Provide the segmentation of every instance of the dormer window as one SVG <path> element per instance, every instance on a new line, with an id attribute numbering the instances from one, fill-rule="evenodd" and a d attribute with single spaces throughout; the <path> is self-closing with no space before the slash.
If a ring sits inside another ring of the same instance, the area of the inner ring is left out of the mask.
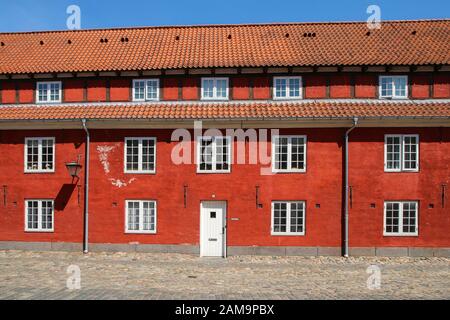
<path id="1" fill-rule="evenodd" d="M 301 77 L 274 77 L 274 91 L 273 95 L 274 99 L 302 99 L 302 81 Z"/>
<path id="2" fill-rule="evenodd" d="M 37 103 L 60 103 L 61 101 L 61 82 L 38 82 L 37 85 L 36 95 L 36 99 Z"/>
<path id="3" fill-rule="evenodd" d="M 380 76 L 379 87 L 379 94 L 380 98 L 389 99 L 406 99 L 408 96 L 408 76 Z"/>
<path id="4" fill-rule="evenodd" d="M 229 78 L 202 78 L 202 83 L 201 94 L 202 100 L 229 100 Z"/>
<path id="5" fill-rule="evenodd" d="M 140 79 L 133 81 L 133 101 L 159 101 L 159 79 Z"/>

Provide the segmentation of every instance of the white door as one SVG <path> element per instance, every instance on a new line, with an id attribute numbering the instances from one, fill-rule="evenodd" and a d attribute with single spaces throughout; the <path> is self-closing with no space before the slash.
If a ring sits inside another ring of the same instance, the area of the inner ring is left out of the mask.
<path id="1" fill-rule="evenodd" d="M 200 244 L 200 252 L 202 257 L 225 257 L 226 239 L 226 202 L 213 201 L 201 202 Z"/>

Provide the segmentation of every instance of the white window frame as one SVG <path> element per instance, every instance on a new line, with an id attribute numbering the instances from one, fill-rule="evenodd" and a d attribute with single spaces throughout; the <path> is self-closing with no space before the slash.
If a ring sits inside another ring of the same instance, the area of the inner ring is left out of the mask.
<path id="1" fill-rule="evenodd" d="M 272 173 L 305 173 L 307 169 L 307 135 L 276 135 L 272 137 L 272 155 L 271 159 L 272 163 Z M 288 169 L 276 169 L 276 145 L 275 140 L 281 138 L 288 138 Z M 292 138 L 300 138 L 304 139 L 304 169 L 292 169 Z"/>
<path id="2" fill-rule="evenodd" d="M 40 104 L 51 103 L 61 103 L 62 101 L 62 82 L 60 81 L 52 81 L 48 82 L 37 82 L 36 85 L 36 102 Z M 59 99 L 54 101 L 50 100 L 51 93 L 50 86 L 52 84 L 58 84 L 59 86 Z M 46 100 L 40 100 L 39 97 L 39 87 L 40 85 L 44 85 L 47 87 L 46 92 L 47 90 Z"/>
<path id="3" fill-rule="evenodd" d="M 384 76 L 379 76 L 379 97 L 382 99 L 408 99 L 409 95 L 409 87 L 408 76 L 406 75 L 382 75 Z M 395 83 L 394 79 L 397 78 L 404 78 L 406 86 L 405 91 L 405 96 L 397 96 L 396 93 Z M 392 96 L 383 96 L 382 93 L 382 79 L 386 79 L 387 78 L 392 78 Z"/>
<path id="4" fill-rule="evenodd" d="M 227 77 L 205 77 L 201 78 L 201 100 L 229 100 L 229 78 Z M 219 81 L 220 80 L 225 80 L 227 85 L 226 90 L 226 97 L 218 97 L 217 94 L 217 81 Z M 204 81 L 206 81 L 207 80 L 213 80 L 213 97 L 205 97 L 204 94 Z"/>
<path id="5" fill-rule="evenodd" d="M 276 100 L 298 100 L 303 99 L 303 88 L 302 77 L 300 76 L 293 76 L 285 77 L 283 76 L 273 77 L 273 99 Z M 283 79 L 287 80 L 286 81 L 286 97 L 277 97 L 276 94 L 276 80 L 281 80 Z M 299 95 L 298 97 L 292 96 L 291 98 L 290 93 L 290 85 L 289 83 L 291 79 L 298 79 L 300 87 L 299 88 Z"/>
<path id="6" fill-rule="evenodd" d="M 124 147 L 124 172 L 128 174 L 155 174 L 156 172 L 157 158 L 157 138 L 155 137 L 127 137 L 125 138 Z M 131 140 L 138 140 L 139 143 L 138 148 L 138 170 L 128 170 L 127 167 L 127 142 Z M 152 170 L 144 170 L 142 169 L 143 165 L 143 141 L 146 140 L 150 140 L 154 141 L 154 169 Z"/>
<path id="7" fill-rule="evenodd" d="M 231 173 L 232 160 L 233 146 L 232 140 L 230 136 L 201 136 L 197 138 L 197 149 L 196 147 L 197 155 L 197 173 L 201 173 L 205 174 L 212 173 Z M 227 170 L 217 170 L 217 161 L 216 157 L 217 153 L 216 146 L 216 138 L 222 138 L 226 139 L 229 146 L 229 152 L 227 156 L 228 168 Z M 211 138 L 213 139 L 212 144 L 212 164 L 213 170 L 201 170 L 200 166 L 201 164 L 201 141 L 206 138 L 210 139 Z"/>
<path id="8" fill-rule="evenodd" d="M 384 142 L 384 168 L 385 172 L 419 172 L 420 166 L 420 142 L 418 134 L 404 134 L 406 135 L 398 134 L 386 134 Z M 396 138 L 396 137 L 400 138 L 400 168 L 396 169 L 391 169 L 387 167 L 388 160 L 387 157 L 387 142 L 388 138 Z M 405 168 L 405 159 L 404 155 L 405 151 L 405 137 L 415 137 L 417 145 L 416 168 L 414 169 L 409 169 Z"/>
<path id="9" fill-rule="evenodd" d="M 384 211 L 383 232 L 383 236 L 404 237 L 417 237 L 419 234 L 419 201 L 384 201 Z M 405 203 L 415 203 L 416 207 L 415 232 L 403 232 L 403 207 Z M 387 212 L 387 203 L 396 203 L 400 204 L 399 207 L 399 217 L 398 232 L 386 232 Z"/>
<path id="10" fill-rule="evenodd" d="M 158 79 L 134 79 L 133 81 L 132 94 L 132 100 L 137 102 L 154 101 L 159 101 L 160 99 L 160 80 Z M 149 82 L 153 82 L 153 81 L 157 83 L 157 97 L 155 98 L 148 98 L 148 87 L 147 83 Z M 136 82 L 144 82 L 144 98 L 142 99 L 136 99 L 135 95 L 136 89 L 135 91 L 136 86 Z"/>
<path id="11" fill-rule="evenodd" d="M 157 234 L 157 201 L 155 200 L 126 200 L 125 203 L 125 233 L 128 234 Z M 143 230 L 143 216 L 144 212 L 143 207 L 144 202 L 154 203 L 155 217 L 154 230 Z M 131 230 L 129 229 L 128 220 L 128 206 L 130 202 L 135 202 L 139 203 L 139 230 Z"/>
<path id="12" fill-rule="evenodd" d="M 305 236 L 306 232 L 306 201 L 300 200 L 296 201 L 272 201 L 271 208 L 271 235 L 274 236 Z M 303 203 L 303 232 L 291 232 L 291 204 L 294 203 Z M 274 231 L 275 223 L 274 219 L 275 211 L 275 204 L 278 203 L 285 203 L 287 204 L 286 227 L 287 232 L 276 232 Z"/>
<path id="13" fill-rule="evenodd" d="M 55 137 L 27 137 L 26 139 L 25 137 L 24 152 L 24 172 L 27 173 L 51 173 L 55 172 L 56 163 L 55 160 L 56 150 Z M 51 169 L 43 169 L 42 166 L 42 141 L 44 140 L 52 140 L 53 144 L 53 158 L 52 156 L 53 168 Z M 28 161 L 28 141 L 32 141 L 30 140 L 38 140 L 38 169 L 28 169 L 27 163 Z"/>
<path id="14" fill-rule="evenodd" d="M 50 199 L 27 199 L 26 198 L 24 208 L 25 206 L 25 232 L 47 233 L 53 233 L 55 228 L 54 222 L 55 212 L 54 204 L 54 200 Z M 43 229 L 42 226 L 42 202 L 47 202 L 45 201 L 50 201 L 52 204 L 52 228 L 50 229 Z M 38 203 L 38 227 L 37 229 L 31 228 L 28 227 L 28 202 L 30 201 L 37 201 Z"/>

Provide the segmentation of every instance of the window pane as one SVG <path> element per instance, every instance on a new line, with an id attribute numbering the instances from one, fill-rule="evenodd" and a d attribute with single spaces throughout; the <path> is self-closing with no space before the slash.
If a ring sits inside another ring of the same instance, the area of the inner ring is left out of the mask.
<path id="1" fill-rule="evenodd" d="M 145 171 L 153 171 L 155 168 L 155 140 L 151 139 L 143 139 L 142 142 L 142 170 Z"/>
<path id="2" fill-rule="evenodd" d="M 155 202 L 146 201 L 144 202 L 143 203 L 143 225 L 142 230 L 145 231 L 155 231 Z"/>
<path id="3" fill-rule="evenodd" d="M 217 93 L 217 98 L 227 98 L 227 80 L 223 79 L 221 79 L 216 81 Z"/>
<path id="4" fill-rule="evenodd" d="M 283 78 L 279 79 L 275 79 L 275 96 L 278 98 L 287 97 L 287 80 Z"/>
<path id="5" fill-rule="evenodd" d="M 220 171 L 221 170 L 228 170 L 229 168 L 229 151 L 230 145 L 229 147 L 228 139 L 224 137 L 217 137 L 215 139 L 216 161 L 216 170 Z"/>
<path id="6" fill-rule="evenodd" d="M 145 81 L 134 81 L 134 99 L 137 100 L 144 100 L 145 98 Z"/>
<path id="7" fill-rule="evenodd" d="M 147 82 L 147 100 L 154 100 L 158 99 L 158 81 L 156 80 L 150 80 L 148 81 Z"/>
<path id="8" fill-rule="evenodd" d="M 56 102 L 60 100 L 60 84 L 58 83 L 51 83 L 50 86 L 50 101 L 52 102 Z"/>
<path id="9" fill-rule="evenodd" d="M 405 136 L 404 139 L 404 169 L 413 170 L 417 169 L 418 159 L 417 152 L 418 154 L 418 148 L 417 137 L 413 136 Z"/>
<path id="10" fill-rule="evenodd" d="M 416 232 L 417 212 L 417 204 L 414 202 L 407 202 L 403 204 L 403 233 L 414 233 Z"/>
<path id="11" fill-rule="evenodd" d="M 305 139 L 303 138 L 297 137 L 293 137 L 291 140 L 291 169 L 301 170 L 305 169 Z"/>
<path id="12" fill-rule="evenodd" d="M 132 171 L 138 171 L 139 169 L 139 140 L 137 139 L 130 139 L 126 141 L 126 162 L 127 160 L 126 166 L 127 170 Z"/>
<path id="13" fill-rule="evenodd" d="M 214 98 L 214 80 L 212 79 L 203 79 L 202 83 L 203 91 L 203 98 Z"/>
<path id="14" fill-rule="evenodd" d="M 395 91 L 395 96 L 398 97 L 406 97 L 406 85 L 407 87 L 406 78 L 404 77 L 396 77 L 392 80 L 394 81 Z"/>
<path id="15" fill-rule="evenodd" d="M 138 231 L 139 229 L 139 202 L 128 202 L 128 230 L 133 231 Z"/>
<path id="16" fill-rule="evenodd" d="M 304 231 L 304 203 L 302 202 L 293 202 L 292 204 L 291 202 L 290 219 L 290 232 L 297 233 L 303 233 Z"/>
<path id="17" fill-rule="evenodd" d="M 205 171 L 211 171 L 213 168 L 213 141 L 211 137 L 204 137 L 200 139 L 200 170 Z"/>
<path id="18" fill-rule="evenodd" d="M 400 203 L 394 202 L 388 202 L 390 203 L 386 203 L 386 232 L 389 233 L 397 233 L 399 232 L 400 214 Z"/>
<path id="19" fill-rule="evenodd" d="M 288 141 L 289 141 L 287 137 L 278 137 L 276 138 L 275 139 L 275 169 L 280 170 L 287 170 L 288 168 Z"/>
<path id="20" fill-rule="evenodd" d="M 388 136 L 386 139 L 386 167 L 391 170 L 400 169 L 400 165 L 401 145 L 401 139 L 400 137 Z"/>
<path id="21" fill-rule="evenodd" d="M 38 101 L 41 102 L 46 102 L 48 101 L 47 94 L 47 84 L 39 83 L 38 86 Z"/>
<path id="22" fill-rule="evenodd" d="M 392 97 L 393 93 L 393 79 L 390 77 L 385 77 L 381 78 L 381 96 L 384 97 Z"/>
<path id="23" fill-rule="evenodd" d="M 27 227 L 32 230 L 34 229 L 38 229 L 38 201 L 27 201 Z"/>
<path id="24" fill-rule="evenodd" d="M 292 97 L 300 97 L 300 79 L 298 78 L 291 78 L 289 81 L 289 96 Z"/>
<path id="25" fill-rule="evenodd" d="M 38 153 L 39 147 L 39 140 L 35 139 L 31 140 L 27 140 L 27 147 L 26 145 L 27 151 L 26 149 L 27 155 L 27 170 L 39 170 L 39 157 Z"/>
<path id="26" fill-rule="evenodd" d="M 42 204 L 41 214 L 42 226 L 41 228 L 44 230 L 51 230 L 53 227 L 53 205 L 52 201 L 43 201 Z"/>
<path id="27" fill-rule="evenodd" d="M 51 139 L 43 139 L 42 142 L 42 170 L 52 170 L 53 168 L 53 159 L 54 147 L 53 140 Z"/>
<path id="28" fill-rule="evenodd" d="M 276 232 L 286 232 L 287 230 L 287 203 L 274 203 L 274 209 L 273 220 L 274 218 L 273 225 L 273 231 Z"/>

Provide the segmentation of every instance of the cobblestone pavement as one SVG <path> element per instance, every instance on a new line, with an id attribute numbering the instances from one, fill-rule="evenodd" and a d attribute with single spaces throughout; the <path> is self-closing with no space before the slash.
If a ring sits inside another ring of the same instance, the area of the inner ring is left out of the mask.
<path id="1" fill-rule="evenodd" d="M 207 299 L 248 299 L 253 300 L 276 299 L 450 299 L 450 259 L 442 258 L 353 258 L 347 259 L 336 257 L 232 257 L 228 259 L 202 259 L 194 256 L 173 254 L 111 253 L 99 253 L 84 255 L 77 253 L 0 251 L 0 299 L 134 299 Z M 81 290 L 68 290 L 66 285 L 69 275 L 66 271 L 70 265 L 78 265 L 81 271 Z M 381 288 L 374 290 L 367 289 L 367 268 L 371 265 L 378 265 L 381 269 Z"/>

